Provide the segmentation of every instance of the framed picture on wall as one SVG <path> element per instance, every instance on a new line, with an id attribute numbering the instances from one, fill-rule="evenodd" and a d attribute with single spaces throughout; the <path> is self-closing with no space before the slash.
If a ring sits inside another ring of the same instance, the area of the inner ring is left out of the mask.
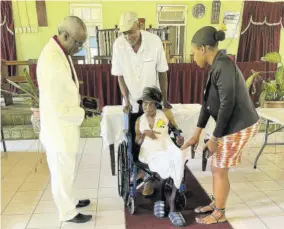
<path id="1" fill-rule="evenodd" d="M 145 18 L 139 18 L 138 21 L 139 21 L 139 25 L 141 30 L 145 30 Z"/>
<path id="2" fill-rule="evenodd" d="M 219 24 L 220 10 L 221 4 L 220 0 L 214 0 L 212 3 L 211 21 L 211 24 Z"/>

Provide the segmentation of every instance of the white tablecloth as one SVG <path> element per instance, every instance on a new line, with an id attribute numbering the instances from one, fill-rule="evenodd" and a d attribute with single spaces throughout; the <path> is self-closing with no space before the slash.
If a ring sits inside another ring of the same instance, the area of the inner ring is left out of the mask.
<path id="1" fill-rule="evenodd" d="M 284 109 L 282 108 L 259 108 L 257 110 L 260 117 L 261 115 L 261 117 L 276 123 L 279 124 L 284 125 Z"/>
<path id="2" fill-rule="evenodd" d="M 103 140 L 104 149 L 110 146 L 109 145 L 121 142 L 124 138 L 124 132 L 123 134 L 124 127 L 123 110 L 122 112 L 123 106 L 107 106 L 103 108 L 101 124 L 101 136 Z M 180 129 L 182 129 L 185 140 L 189 139 L 192 135 L 197 123 L 201 107 L 201 104 L 172 104 L 173 108 L 172 110 L 176 121 Z M 210 118 L 206 128 L 205 132 L 211 134 L 215 125 L 214 120 Z M 203 141 L 204 133 L 199 140 Z"/>

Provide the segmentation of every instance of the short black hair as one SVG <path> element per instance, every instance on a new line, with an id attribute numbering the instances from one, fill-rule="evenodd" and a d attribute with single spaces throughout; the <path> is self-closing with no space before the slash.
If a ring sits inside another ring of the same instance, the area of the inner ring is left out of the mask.
<path id="1" fill-rule="evenodd" d="M 217 31 L 217 29 L 211 26 L 205 26 L 197 31 L 194 35 L 191 43 L 195 44 L 199 46 L 205 46 L 207 45 L 213 47 L 217 47 L 219 41 L 223 41 L 225 38 L 225 32 L 221 30 Z"/>

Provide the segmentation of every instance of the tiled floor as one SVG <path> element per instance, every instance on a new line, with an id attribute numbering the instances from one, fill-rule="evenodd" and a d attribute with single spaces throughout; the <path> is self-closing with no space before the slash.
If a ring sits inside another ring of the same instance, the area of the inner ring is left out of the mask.
<path id="1" fill-rule="evenodd" d="M 77 196 L 81 198 L 88 198 L 92 199 L 92 204 L 82 211 L 93 215 L 93 220 L 83 225 L 60 223 L 50 190 L 48 169 L 45 157 L 35 173 L 35 167 L 37 159 L 37 141 L 27 141 L 7 142 L 8 153 L 2 159 L 1 167 L 2 171 L 2 204 L 1 209 L 2 229 L 55 229 L 62 228 L 71 229 L 75 228 L 90 229 L 125 229 L 125 222 L 122 201 L 118 198 L 117 189 L 117 178 L 111 175 L 109 154 L 102 149 L 101 139 L 81 139 L 80 146 L 80 152 L 77 157 L 78 161 L 77 174 L 74 185 Z M 262 142 L 263 135 L 259 134 L 250 144 L 245 151 L 242 163 L 238 168 L 232 169 L 230 174 L 231 188 L 226 215 L 235 229 L 260 229 L 264 228 L 277 229 L 282 228 L 284 221 L 284 147 L 267 147 L 260 159 L 258 168 L 254 170 L 252 164 Z M 201 155 L 197 154 L 196 159 L 190 161 L 190 168 L 208 193 L 212 193 L 210 170 L 209 166 L 206 172 L 201 172 Z M 284 133 L 280 133 L 273 140 L 283 141 Z"/>

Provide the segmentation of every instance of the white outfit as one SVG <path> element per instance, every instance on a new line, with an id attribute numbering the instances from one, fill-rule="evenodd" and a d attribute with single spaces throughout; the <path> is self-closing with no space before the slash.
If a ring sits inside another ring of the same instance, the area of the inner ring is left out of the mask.
<path id="1" fill-rule="evenodd" d="M 80 132 L 79 127 L 83 121 L 85 112 L 80 106 L 79 85 L 75 70 L 70 56 L 68 56 L 72 67 L 71 69 L 70 65 L 65 54 L 56 41 L 52 38 L 43 49 L 39 58 L 37 66 L 37 78 L 39 87 L 40 109 L 40 122 L 41 124 L 40 139 L 45 148 L 51 177 L 51 188 L 54 199 L 60 214 L 60 219 L 63 221 L 69 220 L 78 214 L 75 206 L 78 202 L 72 195 L 72 187 L 74 178 L 76 154 L 79 146 Z M 74 82 L 72 78 L 72 70 L 76 81 Z"/>
<path id="2" fill-rule="evenodd" d="M 150 170 L 157 173 L 164 179 L 171 177 L 173 180 L 175 185 L 179 190 L 184 174 L 184 166 L 187 159 L 188 155 L 186 151 L 181 151 L 174 143 L 168 133 L 168 125 L 169 121 L 162 110 L 157 110 L 154 123 L 153 130 L 162 134 L 156 134 L 157 139 L 152 139 L 146 136 L 140 150 L 139 159 L 142 163 L 148 164 Z M 150 130 L 149 123 L 145 114 L 140 117 L 139 124 L 139 130 L 142 134 L 146 130 Z"/>
<path id="3" fill-rule="evenodd" d="M 155 34 L 145 31 L 141 31 L 142 40 L 141 45 L 137 53 L 134 52 L 131 46 L 124 37 L 125 36 L 120 36 L 114 43 L 113 47 L 112 68 L 111 73 L 115 76 L 123 76 L 127 87 L 130 93 L 129 94 L 130 101 L 133 108 L 133 112 L 137 112 L 139 107 L 136 101 L 142 96 L 143 89 L 146 87 L 156 86 L 160 88 L 159 80 L 157 72 L 165 72 L 168 70 L 168 66 L 166 58 L 161 39 Z"/>

